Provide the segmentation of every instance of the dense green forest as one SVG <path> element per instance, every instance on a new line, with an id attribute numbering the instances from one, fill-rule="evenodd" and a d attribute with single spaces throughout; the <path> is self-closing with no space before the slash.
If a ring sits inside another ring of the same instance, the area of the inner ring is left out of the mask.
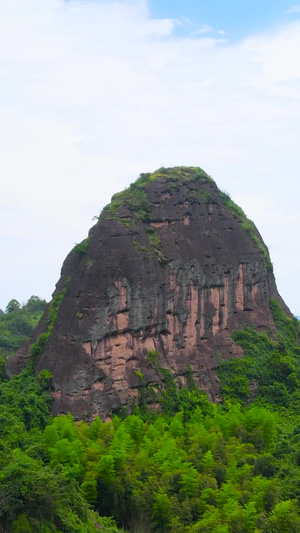
<path id="1" fill-rule="evenodd" d="M 214 405 L 195 385 L 191 370 L 187 369 L 189 387 L 178 390 L 171 373 L 158 366 L 158 354 L 149 351 L 149 362 L 162 372 L 165 384 L 157 394 L 162 408 L 154 412 L 147 408 L 146 397 L 156 392 L 146 385 L 141 374 L 141 401 L 130 414 L 123 411 L 106 423 L 97 418 L 91 424 L 75 421 L 71 415 L 51 418 L 51 375 L 46 369 L 34 378 L 31 367 L 10 380 L 6 379 L 4 364 L 1 368 L 0 403 L 0 532 L 67 532 L 117 532 L 121 530 L 138 533 L 162 532 L 189 533 L 295 533 L 300 531 L 300 357 L 298 320 L 285 317 L 277 302 L 271 301 L 270 305 L 278 331 L 259 333 L 249 328 L 234 333 L 234 339 L 244 350 L 245 358 L 221 363 L 219 373 L 222 388 L 223 404 Z M 4 314 L 16 313 L 16 308 Z"/>

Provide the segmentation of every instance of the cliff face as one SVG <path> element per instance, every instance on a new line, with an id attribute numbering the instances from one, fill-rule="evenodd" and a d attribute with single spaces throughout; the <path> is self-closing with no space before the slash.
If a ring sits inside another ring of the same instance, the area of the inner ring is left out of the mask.
<path id="1" fill-rule="evenodd" d="M 201 169 L 193 168 L 161 169 L 152 175 L 145 174 L 127 190 L 114 196 L 110 205 L 105 208 L 98 222 L 90 231 L 88 239 L 76 247 L 66 258 L 54 296 L 61 304 L 56 306 L 56 318 L 49 330 L 49 313 L 53 315 L 53 305 L 46 313 L 30 343 L 48 329 L 49 335 L 44 352 L 37 362 L 36 371 L 48 368 L 54 375 L 54 413 L 71 411 L 75 416 L 93 416 L 97 414 L 104 418 L 123 404 L 133 402 L 138 397 L 142 382 L 156 384 L 161 378 L 146 357 L 150 349 L 158 352 L 160 365 L 172 371 L 179 383 L 185 384 L 188 365 L 192 368 L 196 382 L 214 398 L 218 395 L 218 381 L 214 370 L 222 359 L 242 356 L 240 348 L 235 345 L 230 336 L 232 331 L 248 325 L 258 328 L 275 328 L 268 303 L 270 297 L 278 299 L 284 305 L 278 294 L 267 249 L 255 227 L 229 198 L 218 190 L 217 186 Z M 29 342 L 10 363 L 10 373 L 16 373 L 29 361 Z"/>

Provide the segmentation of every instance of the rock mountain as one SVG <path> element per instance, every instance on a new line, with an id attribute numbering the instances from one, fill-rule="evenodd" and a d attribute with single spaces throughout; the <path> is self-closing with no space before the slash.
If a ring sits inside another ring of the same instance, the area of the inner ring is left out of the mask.
<path id="1" fill-rule="evenodd" d="M 50 370 L 54 376 L 53 413 L 71 412 L 78 417 L 108 416 L 125 404 L 135 404 L 145 383 L 159 388 L 162 376 L 150 360 L 157 351 L 159 366 L 171 371 L 180 386 L 186 384 L 189 367 L 193 370 L 194 380 L 216 400 L 219 393 L 218 380 L 215 370 L 221 360 L 242 356 L 241 349 L 231 340 L 231 332 L 249 325 L 260 329 L 275 329 L 268 300 L 275 297 L 289 314 L 278 293 L 267 248 L 254 225 L 228 196 L 220 191 L 213 180 L 199 167 L 160 168 L 152 174 L 143 174 L 126 190 L 113 196 L 111 203 L 105 207 L 95 226 L 91 228 L 88 238 L 73 249 L 64 262 L 52 301 L 31 339 L 9 363 L 10 374 L 17 373 L 33 359 L 37 373 L 44 369 Z"/>

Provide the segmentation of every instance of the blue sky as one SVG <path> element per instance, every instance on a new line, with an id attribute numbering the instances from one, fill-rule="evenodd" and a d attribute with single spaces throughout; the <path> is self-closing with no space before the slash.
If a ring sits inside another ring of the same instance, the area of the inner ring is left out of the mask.
<path id="1" fill-rule="evenodd" d="M 181 19 L 188 19 L 181 30 L 186 32 L 197 29 L 204 25 L 210 26 L 215 32 L 219 30 L 226 32 L 229 40 L 238 40 L 248 35 L 270 29 L 299 16 L 299 12 L 288 12 L 294 5 L 291 1 L 285 0 L 198 0 L 149 0 L 148 4 L 151 16 L 159 18 L 169 17 Z"/>
<path id="2" fill-rule="evenodd" d="M 59 277 L 62 263 L 70 249 L 86 236 L 93 220 L 114 193 L 129 185 L 142 172 L 153 171 L 161 166 L 191 165 L 201 167 L 213 177 L 220 188 L 226 190 L 256 224 L 270 250 L 280 293 L 295 314 L 300 315 L 299 275 L 300 253 L 299 171 L 300 165 L 299 139 L 300 135 L 300 4 L 279 0 L 212 0 L 205 2 L 164 0 L 41 0 L 1 0 L 0 5 L 0 142 L 1 148 L 0 179 L 0 308 L 4 309 L 12 297 L 24 303 L 33 293 L 49 300 Z"/>

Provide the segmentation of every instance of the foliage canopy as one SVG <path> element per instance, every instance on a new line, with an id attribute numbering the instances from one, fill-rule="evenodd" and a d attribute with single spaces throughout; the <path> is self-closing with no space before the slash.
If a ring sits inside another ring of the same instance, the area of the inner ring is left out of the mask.
<path id="1" fill-rule="evenodd" d="M 50 416 L 51 390 L 51 375 L 46 369 L 35 378 L 30 366 L 20 375 L 7 380 L 3 371 L 0 386 L 0 502 L 0 530 L 19 532 L 114 533 L 124 530 L 137 533 L 159 532 L 164 533 L 265 533 L 296 532 L 300 531 L 300 463 L 299 368 L 298 322 L 285 316 L 278 304 L 274 301 L 270 304 L 278 332 L 261 333 L 248 329 L 234 333 L 234 340 L 242 346 L 245 355 L 243 359 L 222 363 L 220 372 L 224 401 L 221 405 L 213 405 L 202 391 L 197 390 L 189 370 L 189 387 L 178 390 L 171 373 L 159 367 L 156 352 L 149 352 L 149 360 L 163 375 L 165 386 L 160 392 L 161 411 L 150 412 L 144 402 L 130 414 L 115 417 L 107 423 L 97 418 L 91 423 L 75 421 L 71 415 L 55 417 Z M 59 304 L 60 293 L 50 315 L 49 328 L 55 318 L 55 311 Z M 7 314 L 17 313 L 17 308 Z"/>

